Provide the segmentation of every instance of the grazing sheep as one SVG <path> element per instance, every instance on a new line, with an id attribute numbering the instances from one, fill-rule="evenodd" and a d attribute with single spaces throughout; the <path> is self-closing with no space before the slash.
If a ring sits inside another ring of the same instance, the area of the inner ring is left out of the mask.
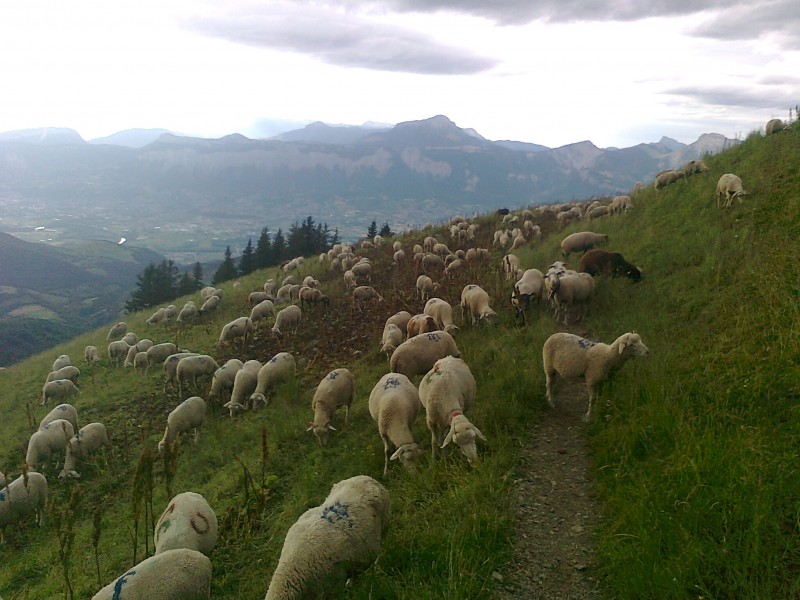
<path id="1" fill-rule="evenodd" d="M 562 254 L 566 260 L 571 253 L 584 252 L 599 245 L 602 245 L 608 242 L 608 234 L 599 234 L 588 231 L 584 231 L 571 234 L 564 238 L 561 243 Z"/>
<path id="2" fill-rule="evenodd" d="M 137 335 L 133 332 L 128 332 L 120 339 L 126 342 L 130 346 L 134 346 L 138 343 L 139 339 Z"/>
<path id="3" fill-rule="evenodd" d="M 594 291 L 594 279 L 587 273 L 574 273 L 569 272 L 551 281 L 552 285 L 550 292 L 551 298 L 556 308 L 556 319 L 560 320 L 563 313 L 564 324 L 569 325 L 570 309 L 577 309 L 576 321 L 580 322 L 584 317 Z"/>
<path id="4" fill-rule="evenodd" d="M 168 414 L 167 423 L 164 435 L 158 445 L 158 451 L 162 456 L 168 446 L 171 452 L 179 435 L 179 434 L 194 430 L 194 441 L 196 442 L 199 437 L 200 429 L 204 422 L 206 411 L 206 403 L 200 396 L 193 396 L 184 401 Z"/>
<path id="5" fill-rule="evenodd" d="M 27 472 L 8 484 L 4 475 L 0 480 L 0 544 L 4 543 L 4 532 L 7 525 L 12 523 L 17 524 L 33 515 L 36 523 L 41 527 L 45 522 L 45 512 L 48 494 L 48 488 L 45 476 L 37 472 Z"/>
<path id="6" fill-rule="evenodd" d="M 460 351 L 451 335 L 442 331 L 426 333 L 410 338 L 396 348 L 390 359 L 390 371 L 400 373 L 410 378 L 423 374 L 430 370 L 436 361 L 448 355 L 459 357 Z"/>
<path id="7" fill-rule="evenodd" d="M 154 540 L 155 556 L 170 550 L 179 549 L 188 549 L 200 552 L 207 555 L 213 550 L 216 544 L 218 531 L 218 521 L 215 513 L 203 496 L 193 492 L 183 492 L 173 497 L 159 519 L 155 527 Z"/>
<path id="8" fill-rule="evenodd" d="M 197 551 L 185 548 L 179 548 L 165 551 L 154 555 L 127 569 L 125 573 L 98 591 L 90 600 L 206 600 L 211 597 L 212 564 L 208 557 Z"/>
<path id="9" fill-rule="evenodd" d="M 544 275 L 536 268 L 525 270 L 519 280 L 515 283 L 511 298 L 511 303 L 515 308 L 518 316 L 522 317 L 523 322 L 526 322 L 526 315 L 531 303 L 531 299 L 536 299 L 537 303 L 541 300 L 544 288 Z"/>
<path id="10" fill-rule="evenodd" d="M 637 333 L 625 333 L 610 344 L 594 342 L 573 334 L 560 332 L 552 335 L 547 339 L 543 347 L 543 362 L 546 379 L 546 399 L 551 407 L 555 407 L 552 394 L 553 386 L 558 377 L 571 378 L 585 377 L 589 398 L 588 408 L 583 421 L 589 421 L 593 405 L 597 398 L 599 385 L 621 367 L 631 356 L 647 356 L 649 352 Z"/>
<path id="11" fill-rule="evenodd" d="M 161 307 L 156 310 L 152 315 L 145 320 L 145 323 L 149 325 L 153 325 L 161 323 L 165 321 L 167 312 L 165 307 Z"/>
<path id="12" fill-rule="evenodd" d="M 187 301 L 183 308 L 179 311 L 177 318 L 177 322 L 182 323 L 188 323 L 192 321 L 196 318 L 198 314 L 198 310 L 194 302 L 190 300 L 191 301 Z"/>
<path id="13" fill-rule="evenodd" d="M 116 340 L 123 336 L 127 330 L 127 323 L 123 322 L 119 322 L 111 327 L 107 335 L 106 341 Z"/>
<path id="14" fill-rule="evenodd" d="M 118 341 L 113 341 L 108 344 L 107 351 L 109 358 L 113 366 L 118 367 L 120 366 L 120 362 L 124 361 L 131 346 L 125 340 L 116 340 Z"/>
<path id="15" fill-rule="evenodd" d="M 202 300 L 204 301 L 216 293 L 216 289 L 214 286 L 205 286 L 199 292 Z"/>
<path id="16" fill-rule="evenodd" d="M 153 341 L 147 338 L 145 338 L 138 341 L 135 346 L 139 352 L 145 352 L 154 345 Z"/>
<path id="17" fill-rule="evenodd" d="M 197 384 L 197 377 L 204 375 L 213 375 L 216 370 L 220 368 L 214 358 L 209 355 L 193 355 L 182 358 L 178 361 L 175 373 L 179 388 L 179 395 L 182 395 L 182 387 L 185 382 L 191 381 L 192 386 L 196 388 Z"/>
<path id="18" fill-rule="evenodd" d="M 659 190 L 685 177 L 683 170 L 670 170 L 659 172 L 656 176 L 654 183 L 654 189 Z"/>
<path id="19" fill-rule="evenodd" d="M 445 265 L 441 257 L 435 254 L 429 253 L 422 257 L 421 265 L 423 270 L 426 274 L 443 272 Z"/>
<path id="20" fill-rule="evenodd" d="M 248 360 L 234 376 L 234 382 L 230 400 L 222 406 L 228 409 L 230 418 L 236 417 L 239 413 L 243 412 L 247 409 L 249 398 L 256 388 L 258 380 L 258 374 L 263 365 L 258 360 Z"/>
<path id="21" fill-rule="evenodd" d="M 110 446 L 110 444 L 105 426 L 101 423 L 95 422 L 88 424 L 79 430 L 70 440 L 67 445 L 65 459 L 63 468 L 58 475 L 59 479 L 68 478 L 79 478 L 80 474 L 75 469 L 77 463 L 77 459 L 88 459 L 93 454 L 101 448 Z"/>
<path id="22" fill-rule="evenodd" d="M 384 328 L 381 343 L 382 345 L 380 351 L 387 353 L 387 358 L 391 356 L 392 352 L 403 342 L 404 336 L 403 331 L 396 325 L 392 323 L 387 323 Z"/>
<path id="23" fill-rule="evenodd" d="M 147 355 L 147 353 L 143 351 L 140 351 L 135 354 L 133 362 L 133 367 L 138 370 L 144 372 L 149 368 L 149 361 Z"/>
<path id="24" fill-rule="evenodd" d="M 608 251 L 597 249 L 592 249 L 582 256 L 579 265 L 578 271 L 586 273 L 595 276 L 602 274 L 614 277 L 624 276 L 636 282 L 640 281 L 642 276 L 640 269 L 626 261 L 621 253 Z"/>
<path id="25" fill-rule="evenodd" d="M 254 307 L 265 300 L 269 300 L 271 299 L 270 295 L 265 292 L 261 291 L 256 291 L 249 294 L 248 298 L 249 306 Z"/>
<path id="26" fill-rule="evenodd" d="M 217 308 L 221 300 L 220 296 L 216 295 L 212 295 L 202 304 L 199 310 L 199 314 L 204 314 L 216 311 Z"/>
<path id="27" fill-rule="evenodd" d="M 394 264 L 399 265 L 403 265 L 406 261 L 406 252 L 401 249 L 398 250 L 393 253 L 393 260 Z"/>
<path id="28" fill-rule="evenodd" d="M 91 365 L 95 365 L 101 362 L 98 351 L 97 347 L 93 345 L 86 345 L 84 352 L 84 360 L 87 364 Z"/>
<path id="29" fill-rule="evenodd" d="M 464 263 L 461 259 L 456 258 L 447 265 L 444 270 L 443 276 L 448 278 L 454 276 L 457 272 L 461 271 Z"/>
<path id="30" fill-rule="evenodd" d="M 630 209 L 632 205 L 630 196 L 624 195 L 622 196 L 614 196 L 609 206 L 609 213 L 613 215 L 618 214 L 622 212 L 626 212 Z"/>
<path id="31" fill-rule="evenodd" d="M 271 579 L 265 600 L 298 600 L 302 598 L 315 598 L 342 585 L 350 572 L 365 569 L 375 562 L 380 552 L 382 537 L 388 528 L 391 514 L 389 494 L 385 487 L 369 476 L 359 475 L 334 484 L 323 504 L 306 511 L 288 530 L 278 563 Z"/>
<path id="32" fill-rule="evenodd" d="M 163 368 L 165 375 L 164 390 L 166 391 L 167 384 L 176 387 L 177 381 L 177 367 L 181 359 L 190 356 L 196 356 L 198 353 L 188 352 L 178 352 L 167 357 L 163 363 Z"/>
<path id="33" fill-rule="evenodd" d="M 291 291 L 293 284 L 286 284 L 279 288 L 275 297 L 274 304 L 287 304 L 291 303 Z"/>
<path id="34" fill-rule="evenodd" d="M 146 350 L 146 353 L 149 365 L 158 364 L 163 363 L 169 356 L 178 352 L 177 346 L 173 343 L 159 343 Z"/>
<path id="35" fill-rule="evenodd" d="M 780 131 L 784 130 L 786 126 L 781 119 L 776 118 L 768 121 L 766 125 L 765 131 L 766 135 L 771 135 Z"/>
<path id="36" fill-rule="evenodd" d="M 51 371 L 57 371 L 62 368 L 68 366 L 72 364 L 69 356 L 65 354 L 61 354 L 54 362 Z"/>
<path id="37" fill-rule="evenodd" d="M 470 463 L 474 463 L 478 460 L 476 444 L 476 437 L 486 441 L 484 435 L 464 415 L 474 402 L 476 394 L 476 385 L 475 380 L 469 368 L 463 360 L 450 356 L 438 360 L 420 382 L 419 393 L 420 400 L 426 411 L 426 421 L 431 434 L 432 457 L 435 461 L 437 449 L 444 449 L 452 440 L 457 444 Z"/>
<path id="38" fill-rule="evenodd" d="M 454 325 L 452 314 L 452 306 L 447 302 L 440 298 L 430 298 L 426 303 L 423 310 L 423 314 L 428 315 L 434 318 L 438 328 L 448 333 L 453 336 L 458 332 L 459 328 Z"/>
<path id="39" fill-rule="evenodd" d="M 222 345 L 228 342 L 233 342 L 237 339 L 242 338 L 242 349 L 251 335 L 253 335 L 255 328 L 252 320 L 248 316 L 243 316 L 232 321 L 223 326 L 220 334 L 218 343 Z"/>
<path id="40" fill-rule="evenodd" d="M 275 296 L 277 288 L 277 283 L 274 278 L 270 278 L 264 283 L 263 288 L 264 292 L 268 294 L 271 297 Z"/>
<path id="41" fill-rule="evenodd" d="M 407 311 L 399 311 L 387 319 L 385 325 L 394 324 L 404 333 L 407 329 L 407 324 L 410 319 L 412 315 Z"/>
<path id="42" fill-rule="evenodd" d="M 462 289 L 461 300 L 460 304 L 462 319 L 465 323 L 465 311 L 469 312 L 472 325 L 492 318 L 496 316 L 495 312 L 489 305 L 489 296 L 487 292 L 477 285 L 473 284 L 469 284 Z"/>
<path id="43" fill-rule="evenodd" d="M 358 286 L 353 291 L 354 304 L 359 311 L 362 311 L 364 306 L 371 300 L 376 299 L 380 302 L 383 302 L 383 297 L 373 288 L 369 286 Z"/>
<path id="44" fill-rule="evenodd" d="M 308 305 L 313 305 L 322 304 L 326 307 L 330 305 L 330 299 L 317 288 L 305 287 L 300 290 L 299 296 L 301 308 L 305 308 Z"/>
<path id="45" fill-rule="evenodd" d="M 265 319 L 269 316 L 274 316 L 274 305 L 272 301 L 268 299 L 265 299 L 252 308 L 250 316 L 250 320 L 254 325 L 258 322 Z"/>
<path id="46" fill-rule="evenodd" d="M 269 402 L 268 392 L 278 385 L 294 377 L 296 373 L 296 363 L 293 355 L 288 352 L 280 352 L 274 356 L 259 369 L 257 376 L 257 382 L 256 386 L 248 400 L 248 407 L 259 408 L 257 407 L 266 406 Z"/>
<path id="47" fill-rule="evenodd" d="M 67 399 L 80 393 L 79 389 L 75 385 L 71 380 L 67 379 L 49 381 L 42 387 L 42 401 L 39 405 L 44 406 L 50 399 L 58 401 Z"/>
<path id="48" fill-rule="evenodd" d="M 369 413 L 377 424 L 380 436 L 383 441 L 385 458 L 384 469 L 384 476 L 388 476 L 389 460 L 399 460 L 405 468 L 415 472 L 415 463 L 422 451 L 414 440 L 411 430 L 420 408 L 420 400 L 417 388 L 406 376 L 399 373 L 388 373 L 382 377 L 372 390 L 369 397 Z"/>
<path id="49" fill-rule="evenodd" d="M 439 285 L 438 283 L 434 283 L 430 277 L 423 274 L 418 277 L 416 283 L 416 288 L 422 301 L 426 301 L 430 296 L 438 291 Z"/>
<path id="50" fill-rule="evenodd" d="M 734 174 L 729 173 L 721 175 L 716 188 L 717 206 L 722 206 L 722 199 L 724 195 L 724 207 L 729 209 L 734 198 L 738 199 L 739 203 L 742 203 L 741 196 L 749 193 L 743 189 L 741 178 Z"/>
<path id="51" fill-rule="evenodd" d="M 39 470 L 39 465 L 49 458 L 53 452 L 63 453 L 74 434 L 74 427 L 69 421 L 62 419 L 57 419 L 43 426 L 30 436 L 25 461 L 29 470 L 35 471 Z"/>
<path id="52" fill-rule="evenodd" d="M 709 170 L 703 160 L 699 159 L 697 160 L 688 161 L 683 167 L 684 177 L 688 177 L 692 175 L 705 172 Z"/>
<path id="53" fill-rule="evenodd" d="M 371 273 L 372 267 L 370 263 L 359 263 L 354 265 L 351 270 L 355 277 L 357 282 L 364 282 L 369 283 L 371 280 Z"/>
<path id="54" fill-rule="evenodd" d="M 234 385 L 236 373 L 243 367 L 243 361 L 233 358 L 228 360 L 225 364 L 216 370 L 212 379 L 211 388 L 208 395 L 209 400 L 217 399 L 221 396 L 223 391 L 232 391 Z"/>
<path id="55" fill-rule="evenodd" d="M 406 340 L 420 334 L 430 332 L 436 331 L 439 329 L 435 318 L 429 315 L 421 314 L 416 314 L 407 323 L 407 331 Z"/>
<path id="56" fill-rule="evenodd" d="M 312 400 L 311 407 L 314 412 L 314 419 L 309 424 L 307 431 L 313 432 L 322 447 L 326 444 L 329 432 L 337 430 L 330 424 L 338 406 L 345 406 L 345 426 L 347 422 L 355 390 L 355 381 L 352 373 L 347 368 L 337 368 L 328 373 L 319 384 Z"/>
<path id="57" fill-rule="evenodd" d="M 295 305 L 291 305 L 284 308 L 277 313 L 275 323 L 272 329 L 272 333 L 279 339 L 283 339 L 285 333 L 295 334 L 299 325 L 302 315 L 301 308 Z"/>
<path id="58" fill-rule="evenodd" d="M 60 379 L 68 379 L 77 385 L 80 374 L 80 369 L 71 365 L 61 367 L 61 368 L 55 371 L 50 372 L 47 377 L 45 383 Z"/>
<path id="59" fill-rule="evenodd" d="M 138 349 L 136 345 L 132 345 L 128 347 L 128 351 L 124 360 L 124 367 L 127 368 L 133 367 L 134 359 L 137 353 L 138 353 Z"/>
<path id="60" fill-rule="evenodd" d="M 78 429 L 78 418 L 77 411 L 73 405 L 69 404 L 59 404 L 54 408 L 40 421 L 39 428 L 40 430 L 50 423 L 57 420 L 62 419 L 67 421 L 72 425 L 74 429 Z"/>
<path id="61" fill-rule="evenodd" d="M 608 206 L 601 205 L 594 208 L 588 211 L 586 215 L 590 221 L 600 217 L 607 216 L 610 212 Z"/>

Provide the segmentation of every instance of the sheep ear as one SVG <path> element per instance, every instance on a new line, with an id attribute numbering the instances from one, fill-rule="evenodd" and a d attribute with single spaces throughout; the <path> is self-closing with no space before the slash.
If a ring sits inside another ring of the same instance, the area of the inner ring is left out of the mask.
<path id="1" fill-rule="evenodd" d="M 397 448 L 393 454 L 391 455 L 390 460 L 395 460 L 399 459 L 401 451 L 401 448 Z"/>
<path id="2" fill-rule="evenodd" d="M 452 440 L 454 431 L 452 426 L 450 428 L 441 447 L 442 448 L 443 448 L 449 444 Z"/>
<path id="3" fill-rule="evenodd" d="M 473 428 L 476 434 L 480 439 L 484 441 L 488 441 L 486 438 L 478 428 L 473 426 Z"/>
<path id="4" fill-rule="evenodd" d="M 308 425 L 308 427 L 306 431 L 312 431 L 314 429 L 314 425 L 313 422 L 309 422 Z"/>
<path id="5" fill-rule="evenodd" d="M 338 430 L 329 423 L 326 428 L 332 431 L 336 431 Z"/>

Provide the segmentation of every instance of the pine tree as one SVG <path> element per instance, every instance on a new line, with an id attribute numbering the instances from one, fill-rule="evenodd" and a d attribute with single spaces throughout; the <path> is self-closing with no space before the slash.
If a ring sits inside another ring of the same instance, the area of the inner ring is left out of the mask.
<path id="1" fill-rule="evenodd" d="M 377 225 L 375 220 L 373 220 L 370 225 L 367 232 L 367 239 L 371 241 L 378 232 L 378 230 Z"/>
<path id="2" fill-rule="evenodd" d="M 271 265 L 279 265 L 288 255 L 285 239 L 281 228 L 279 228 L 273 240 L 272 246 L 271 259 L 269 263 Z"/>
<path id="3" fill-rule="evenodd" d="M 197 291 L 195 280 L 192 275 L 190 275 L 188 271 L 185 271 L 178 281 L 176 291 L 176 297 L 188 295 Z"/>
<path id="4" fill-rule="evenodd" d="M 264 227 L 257 242 L 254 254 L 254 263 L 256 269 L 263 268 L 272 265 L 269 261 L 272 248 L 271 238 L 267 228 Z"/>
<path id="5" fill-rule="evenodd" d="M 231 253 L 230 246 L 227 246 L 225 252 L 224 259 L 216 271 L 212 281 L 213 286 L 222 282 L 230 280 L 236 277 L 238 273 L 237 272 L 236 266 L 232 258 Z"/>
<path id="6" fill-rule="evenodd" d="M 204 287 L 203 278 L 203 271 L 201 263 L 199 261 L 195 263 L 193 271 L 193 275 L 194 289 L 199 290 Z"/>
<path id="7" fill-rule="evenodd" d="M 387 237 L 391 237 L 395 235 L 393 231 L 391 229 L 388 223 L 389 222 L 385 222 L 381 228 L 378 234 L 385 238 Z"/>
<path id="8" fill-rule="evenodd" d="M 173 261 L 164 260 L 160 264 L 150 263 L 137 278 L 137 287 L 131 294 L 131 298 L 125 303 L 125 308 L 130 312 L 154 306 L 172 299 L 176 297 L 178 274 L 178 270 Z"/>
<path id="9" fill-rule="evenodd" d="M 255 262 L 254 249 L 252 243 L 252 239 L 248 239 L 248 242 L 240 258 L 239 265 L 239 273 L 242 275 L 246 275 L 254 271 L 256 267 Z"/>

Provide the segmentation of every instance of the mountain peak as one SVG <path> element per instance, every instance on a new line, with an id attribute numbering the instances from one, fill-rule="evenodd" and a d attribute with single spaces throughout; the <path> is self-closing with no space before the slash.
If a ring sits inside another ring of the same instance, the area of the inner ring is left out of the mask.
<path id="1" fill-rule="evenodd" d="M 84 144 L 86 143 L 77 131 L 69 128 L 49 127 L 36 128 L 19 130 L 0 133 L 0 140 L 5 141 L 20 141 L 44 146 L 53 145 Z"/>

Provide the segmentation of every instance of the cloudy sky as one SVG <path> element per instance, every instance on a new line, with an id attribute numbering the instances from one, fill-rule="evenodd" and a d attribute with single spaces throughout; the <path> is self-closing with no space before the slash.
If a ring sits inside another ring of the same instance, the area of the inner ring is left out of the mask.
<path id="1" fill-rule="evenodd" d="M 2 3 L 0 10 L 0 131 L 50 126 L 75 128 L 86 140 L 130 128 L 161 128 L 207 138 L 238 132 L 256 138 L 273 134 L 275 120 L 301 124 L 317 120 L 332 124 L 391 123 L 423 119 L 442 114 L 492 140 L 513 139 L 555 147 L 588 139 L 602 147 L 657 141 L 663 134 L 687 143 L 708 131 L 743 137 L 773 117 L 788 118 L 789 108 L 800 104 L 800 12 L 796 0 L 345 0 L 337 2 L 245 0 L 29 0 Z"/>

